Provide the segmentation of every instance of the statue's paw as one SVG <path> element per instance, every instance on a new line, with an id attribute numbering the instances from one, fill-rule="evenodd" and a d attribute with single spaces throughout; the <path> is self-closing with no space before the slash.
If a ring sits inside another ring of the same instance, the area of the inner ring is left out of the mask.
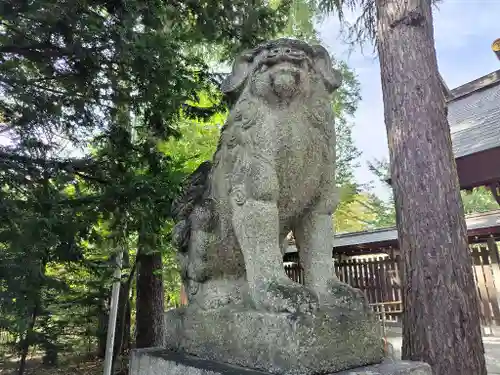
<path id="1" fill-rule="evenodd" d="M 318 310 L 319 306 L 319 302 L 317 294 L 313 291 L 287 278 L 270 281 L 264 284 L 262 289 L 259 290 L 257 298 L 257 304 L 262 306 L 267 310 L 277 312 L 300 313 L 312 313 Z"/>
<path id="2" fill-rule="evenodd" d="M 349 308 L 358 309 L 369 309 L 369 307 L 364 294 L 360 290 L 338 280 L 330 280 L 327 285 L 327 294 L 322 296 L 322 304 L 328 305 L 339 306 L 344 306 Z"/>

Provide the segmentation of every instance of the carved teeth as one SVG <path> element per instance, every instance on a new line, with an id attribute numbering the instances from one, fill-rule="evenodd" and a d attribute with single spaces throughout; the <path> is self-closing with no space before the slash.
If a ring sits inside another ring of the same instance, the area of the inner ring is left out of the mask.
<path id="1" fill-rule="evenodd" d="M 300 72 L 300 70 L 297 66 L 290 64 L 281 64 L 279 68 L 279 70 L 284 71 L 295 73 L 296 73 Z"/>

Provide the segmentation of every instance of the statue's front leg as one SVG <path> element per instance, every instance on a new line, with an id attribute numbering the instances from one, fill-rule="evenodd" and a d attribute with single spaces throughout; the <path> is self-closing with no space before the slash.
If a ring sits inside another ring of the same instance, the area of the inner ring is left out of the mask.
<path id="1" fill-rule="evenodd" d="M 278 181 L 274 170 L 268 166 L 257 160 L 253 164 L 248 172 L 248 178 L 243 179 L 246 183 L 232 185 L 230 199 L 233 213 L 232 220 L 234 230 L 244 257 L 248 286 L 255 308 L 278 312 L 311 312 L 317 310 L 318 302 L 316 294 L 312 291 L 288 278 L 284 270 L 279 240 L 280 229 L 277 202 L 279 191 Z"/>
<path id="2" fill-rule="evenodd" d="M 300 260 L 304 271 L 304 280 L 306 285 L 314 290 L 318 293 L 320 300 L 320 305 L 325 306 L 338 306 L 342 305 L 351 308 L 365 308 L 366 304 L 364 296 L 360 290 L 352 287 L 345 283 L 341 282 L 335 274 L 332 256 L 333 246 L 333 232 L 331 211 L 327 209 L 321 203 L 304 215 L 299 222 L 294 232 L 295 237 L 300 256 Z"/>

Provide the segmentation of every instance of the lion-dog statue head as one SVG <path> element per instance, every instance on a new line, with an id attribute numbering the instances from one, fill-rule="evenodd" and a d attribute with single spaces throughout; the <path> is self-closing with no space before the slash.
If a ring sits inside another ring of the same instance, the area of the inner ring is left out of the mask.
<path id="1" fill-rule="evenodd" d="M 240 94 L 250 80 L 248 87 L 254 95 L 269 100 L 297 98 L 303 95 L 308 95 L 311 87 L 310 79 L 315 76 L 310 72 L 316 72 L 329 92 L 336 90 L 341 85 L 341 77 L 338 71 L 332 68 L 332 63 L 327 51 L 321 45 L 313 46 L 297 40 L 289 39 L 279 39 L 259 46 L 253 50 L 242 53 L 234 62 L 232 72 L 222 84 L 222 91 L 226 94 Z"/>

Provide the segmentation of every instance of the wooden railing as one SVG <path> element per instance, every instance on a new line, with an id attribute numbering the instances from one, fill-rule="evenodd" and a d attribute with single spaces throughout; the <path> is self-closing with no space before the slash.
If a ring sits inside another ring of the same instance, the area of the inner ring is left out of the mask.
<path id="1" fill-rule="evenodd" d="M 402 292 L 400 284 L 401 266 L 401 258 L 397 254 L 393 258 L 385 254 L 376 254 L 367 256 L 353 257 L 335 262 L 335 271 L 339 279 L 362 291 L 378 316 L 384 315 L 386 321 L 399 321 L 403 311 Z M 498 292 L 500 288 L 500 258 L 497 243 L 492 239 L 485 243 L 470 245 L 472 265 L 479 299 L 482 324 L 487 326 L 496 325 L 500 326 L 500 308 Z M 292 280 L 303 283 L 303 275 L 298 258 L 293 262 L 285 263 L 285 270 Z"/>

